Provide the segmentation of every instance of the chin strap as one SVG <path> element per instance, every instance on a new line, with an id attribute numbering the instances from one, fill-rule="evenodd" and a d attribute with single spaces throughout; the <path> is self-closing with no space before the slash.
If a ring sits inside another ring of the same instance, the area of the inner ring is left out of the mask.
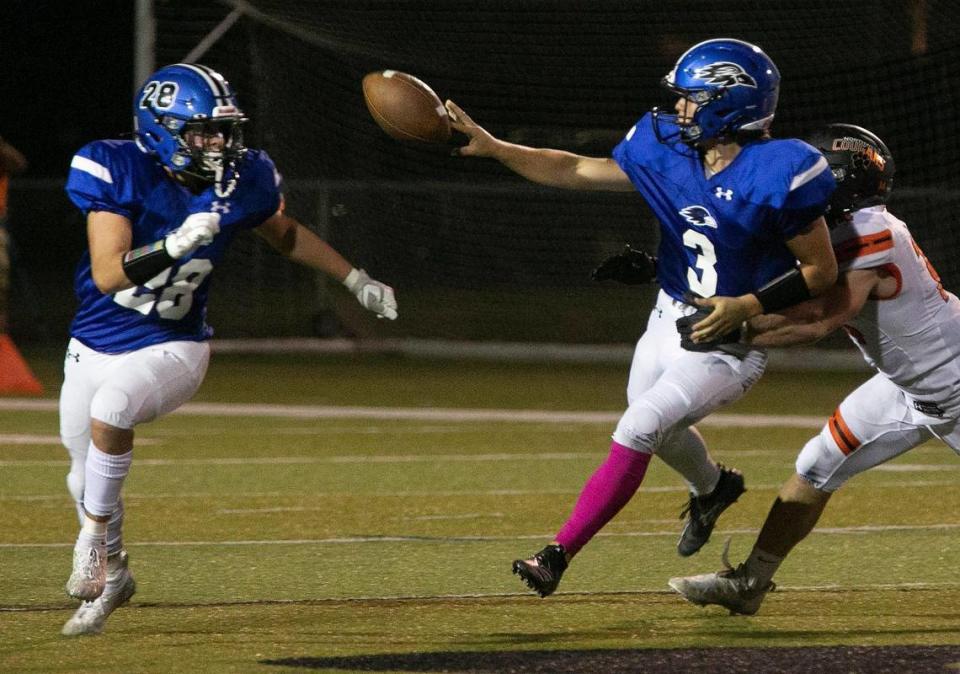
<path id="1" fill-rule="evenodd" d="M 237 185 L 239 177 L 239 172 L 235 169 L 231 170 L 231 175 L 224 186 L 223 173 L 223 168 L 219 166 L 215 174 L 214 185 L 214 189 L 217 196 L 222 198 L 230 196 L 235 189 Z"/>

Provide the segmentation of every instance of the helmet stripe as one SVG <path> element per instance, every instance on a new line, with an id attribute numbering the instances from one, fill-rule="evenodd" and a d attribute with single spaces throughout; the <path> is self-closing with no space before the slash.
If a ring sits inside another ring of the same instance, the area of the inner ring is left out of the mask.
<path id="1" fill-rule="evenodd" d="M 221 79 L 212 76 L 211 73 L 217 73 L 205 66 L 193 64 L 181 63 L 176 65 L 190 70 L 200 75 L 218 98 L 227 98 L 231 97 L 231 93 L 223 85 Z"/>

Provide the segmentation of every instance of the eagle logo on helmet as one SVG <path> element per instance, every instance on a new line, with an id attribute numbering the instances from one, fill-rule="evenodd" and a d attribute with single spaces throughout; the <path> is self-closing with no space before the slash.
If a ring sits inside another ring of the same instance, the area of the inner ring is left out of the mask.
<path id="1" fill-rule="evenodd" d="M 702 80 L 709 85 L 729 87 L 740 86 L 757 87 L 756 80 L 739 65 L 732 62 L 716 62 L 697 68 L 694 72 L 694 78 Z"/>
<path id="2" fill-rule="evenodd" d="M 704 206 L 696 205 L 691 205 L 680 210 L 679 213 L 686 221 L 694 225 L 716 228 L 718 227 L 717 221 Z"/>

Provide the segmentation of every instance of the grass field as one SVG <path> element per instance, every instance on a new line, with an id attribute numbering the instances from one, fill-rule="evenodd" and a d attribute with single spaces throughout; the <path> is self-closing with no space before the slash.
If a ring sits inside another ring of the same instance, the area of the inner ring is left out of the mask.
<path id="1" fill-rule="evenodd" d="M 960 461 L 943 445 L 930 443 L 852 482 L 835 496 L 817 531 L 795 551 L 776 578 L 780 586 L 755 617 L 731 617 L 718 608 L 699 609 L 685 603 L 665 586 L 670 576 L 717 569 L 723 538 L 733 536 L 732 559 L 744 557 L 781 481 L 791 473 L 796 451 L 863 375 L 770 373 L 728 413 L 799 416 L 786 426 L 760 424 L 764 417 L 725 418 L 701 428 L 716 458 L 744 470 L 749 491 L 724 515 L 711 543 L 694 558 L 680 559 L 674 549 L 685 492 L 678 477 L 655 461 L 639 494 L 572 564 L 558 593 L 543 601 L 529 594 L 509 570 L 511 560 L 539 549 L 561 525 L 586 477 L 605 455 L 610 431 L 622 405 L 627 367 L 471 363 L 368 356 L 344 357 L 216 356 L 195 405 L 139 430 L 133 468 L 126 485 L 126 540 L 139 590 L 131 604 L 115 613 L 102 636 L 70 640 L 58 635 L 73 606 L 63 592 L 77 525 L 65 488 L 66 454 L 58 443 L 54 400 L 59 382 L 57 353 L 27 353 L 48 390 L 49 409 L 0 409 L 0 502 L 7 526 L 0 528 L 0 672 L 283 671 L 290 666 L 325 671 L 534 671 L 554 653 L 575 658 L 552 671 L 600 671 L 575 659 L 608 652 L 622 659 L 656 649 L 843 646 L 960 646 L 960 585 L 954 573 L 960 554 Z M 521 422 L 498 410 L 577 411 L 600 415 L 532 415 Z M 330 406 L 383 407 L 383 415 L 358 408 L 344 414 Z M 900 671 L 927 671 L 908 658 Z"/>

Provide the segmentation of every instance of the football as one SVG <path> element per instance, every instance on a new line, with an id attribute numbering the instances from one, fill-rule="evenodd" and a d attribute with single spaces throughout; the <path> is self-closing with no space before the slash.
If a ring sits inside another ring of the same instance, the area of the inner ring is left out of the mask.
<path id="1" fill-rule="evenodd" d="M 394 70 L 385 70 L 369 73 L 363 78 L 362 85 L 365 102 L 374 120 L 387 134 L 396 139 L 436 143 L 446 142 L 450 137 L 451 133 L 448 115 L 440 99 L 428 85 L 414 76 Z"/>

